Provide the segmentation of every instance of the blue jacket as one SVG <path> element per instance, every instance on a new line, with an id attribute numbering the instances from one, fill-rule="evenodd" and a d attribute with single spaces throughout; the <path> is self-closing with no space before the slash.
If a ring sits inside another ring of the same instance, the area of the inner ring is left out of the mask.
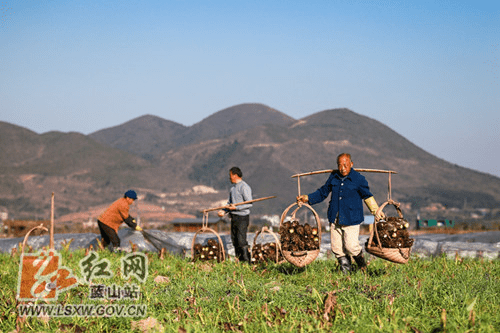
<path id="1" fill-rule="evenodd" d="M 343 181 L 338 172 L 332 173 L 324 185 L 314 192 L 308 195 L 310 204 L 313 205 L 322 201 L 327 198 L 331 191 L 331 197 L 328 209 L 328 219 L 330 223 L 334 223 L 338 212 L 339 218 L 338 223 L 342 225 L 355 225 L 360 224 L 364 221 L 363 208 L 363 200 L 372 196 L 367 182 L 364 176 L 363 176 L 352 168 L 350 172 Z"/>

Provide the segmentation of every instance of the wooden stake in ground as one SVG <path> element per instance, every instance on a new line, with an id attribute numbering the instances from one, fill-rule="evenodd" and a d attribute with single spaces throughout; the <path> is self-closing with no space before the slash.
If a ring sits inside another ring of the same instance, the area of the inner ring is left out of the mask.
<path id="1" fill-rule="evenodd" d="M 54 250 L 54 192 L 52 192 L 51 201 L 51 208 L 50 227 L 50 242 L 49 246 L 51 250 Z"/>

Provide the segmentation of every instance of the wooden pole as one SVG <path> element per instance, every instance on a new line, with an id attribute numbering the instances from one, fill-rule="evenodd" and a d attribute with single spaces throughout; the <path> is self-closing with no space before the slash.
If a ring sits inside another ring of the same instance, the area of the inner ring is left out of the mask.
<path id="1" fill-rule="evenodd" d="M 51 250 L 54 250 L 54 192 L 52 192 L 51 201 L 51 208 L 50 227 L 50 242 L 49 246 Z"/>
<path id="2" fill-rule="evenodd" d="M 298 189 L 298 196 L 302 195 L 301 194 L 300 178 L 301 177 L 297 177 Z"/>
<path id="3" fill-rule="evenodd" d="M 233 204 L 235 206 L 257 202 L 274 198 L 276 198 L 276 196 L 270 196 L 266 197 L 250 200 L 237 203 Z M 223 209 L 228 207 L 228 205 L 224 205 L 224 206 L 215 207 L 215 208 L 206 209 L 202 211 L 204 213 L 217 210 Z"/>
<path id="4" fill-rule="evenodd" d="M 392 199 L 392 192 L 391 177 L 391 173 L 389 173 L 388 178 L 388 201 L 391 201 Z"/>

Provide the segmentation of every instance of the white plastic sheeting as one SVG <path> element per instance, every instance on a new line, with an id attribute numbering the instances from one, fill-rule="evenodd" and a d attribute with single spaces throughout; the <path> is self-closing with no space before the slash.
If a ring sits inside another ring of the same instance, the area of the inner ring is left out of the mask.
<path id="1" fill-rule="evenodd" d="M 489 231 L 485 232 L 462 234 L 438 234 L 410 235 L 416 240 L 412 249 L 412 256 L 424 257 L 446 255 L 451 258 L 457 255 L 461 257 L 482 257 L 488 259 L 495 259 L 500 258 L 500 231 Z M 126 251 L 131 250 L 131 243 L 136 244 L 138 251 L 155 252 L 162 248 L 173 254 L 190 256 L 192 243 L 195 233 L 189 232 L 165 232 L 157 230 L 145 230 L 148 234 L 154 236 L 147 240 L 141 232 L 134 231 L 129 228 L 121 228 L 118 233 L 121 241 L 121 248 Z M 82 234 L 54 234 L 54 245 L 56 250 L 62 249 L 64 245 L 71 241 L 68 249 L 89 248 L 91 244 L 95 250 L 97 247 L 97 241 L 101 235 L 92 233 Z M 0 239 L 0 252 L 10 252 L 24 242 L 24 237 L 19 238 Z M 49 235 L 42 236 L 32 236 L 28 238 L 27 245 L 37 250 L 49 245 Z M 318 259 L 325 258 L 330 249 L 330 235 L 326 231 L 322 236 L 322 242 Z M 228 234 L 219 234 L 224 246 L 226 256 L 234 256 L 234 249 Z M 213 233 L 199 233 L 196 237 L 196 243 L 205 243 L 208 238 L 217 239 Z M 247 237 L 250 246 L 252 246 L 255 234 L 250 232 Z M 360 243 L 363 247 L 368 238 L 368 235 L 360 235 Z M 275 242 L 268 234 L 264 242 Z"/>

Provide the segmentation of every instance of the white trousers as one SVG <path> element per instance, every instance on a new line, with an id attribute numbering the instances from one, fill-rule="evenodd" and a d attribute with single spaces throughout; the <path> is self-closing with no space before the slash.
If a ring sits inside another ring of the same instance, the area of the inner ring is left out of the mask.
<path id="1" fill-rule="evenodd" d="M 331 249 L 334 254 L 337 258 L 349 255 L 356 256 L 361 253 L 362 249 L 359 243 L 359 239 L 360 225 L 345 226 L 338 224 L 336 220 L 335 223 L 331 224 L 330 234 L 331 238 Z"/>

